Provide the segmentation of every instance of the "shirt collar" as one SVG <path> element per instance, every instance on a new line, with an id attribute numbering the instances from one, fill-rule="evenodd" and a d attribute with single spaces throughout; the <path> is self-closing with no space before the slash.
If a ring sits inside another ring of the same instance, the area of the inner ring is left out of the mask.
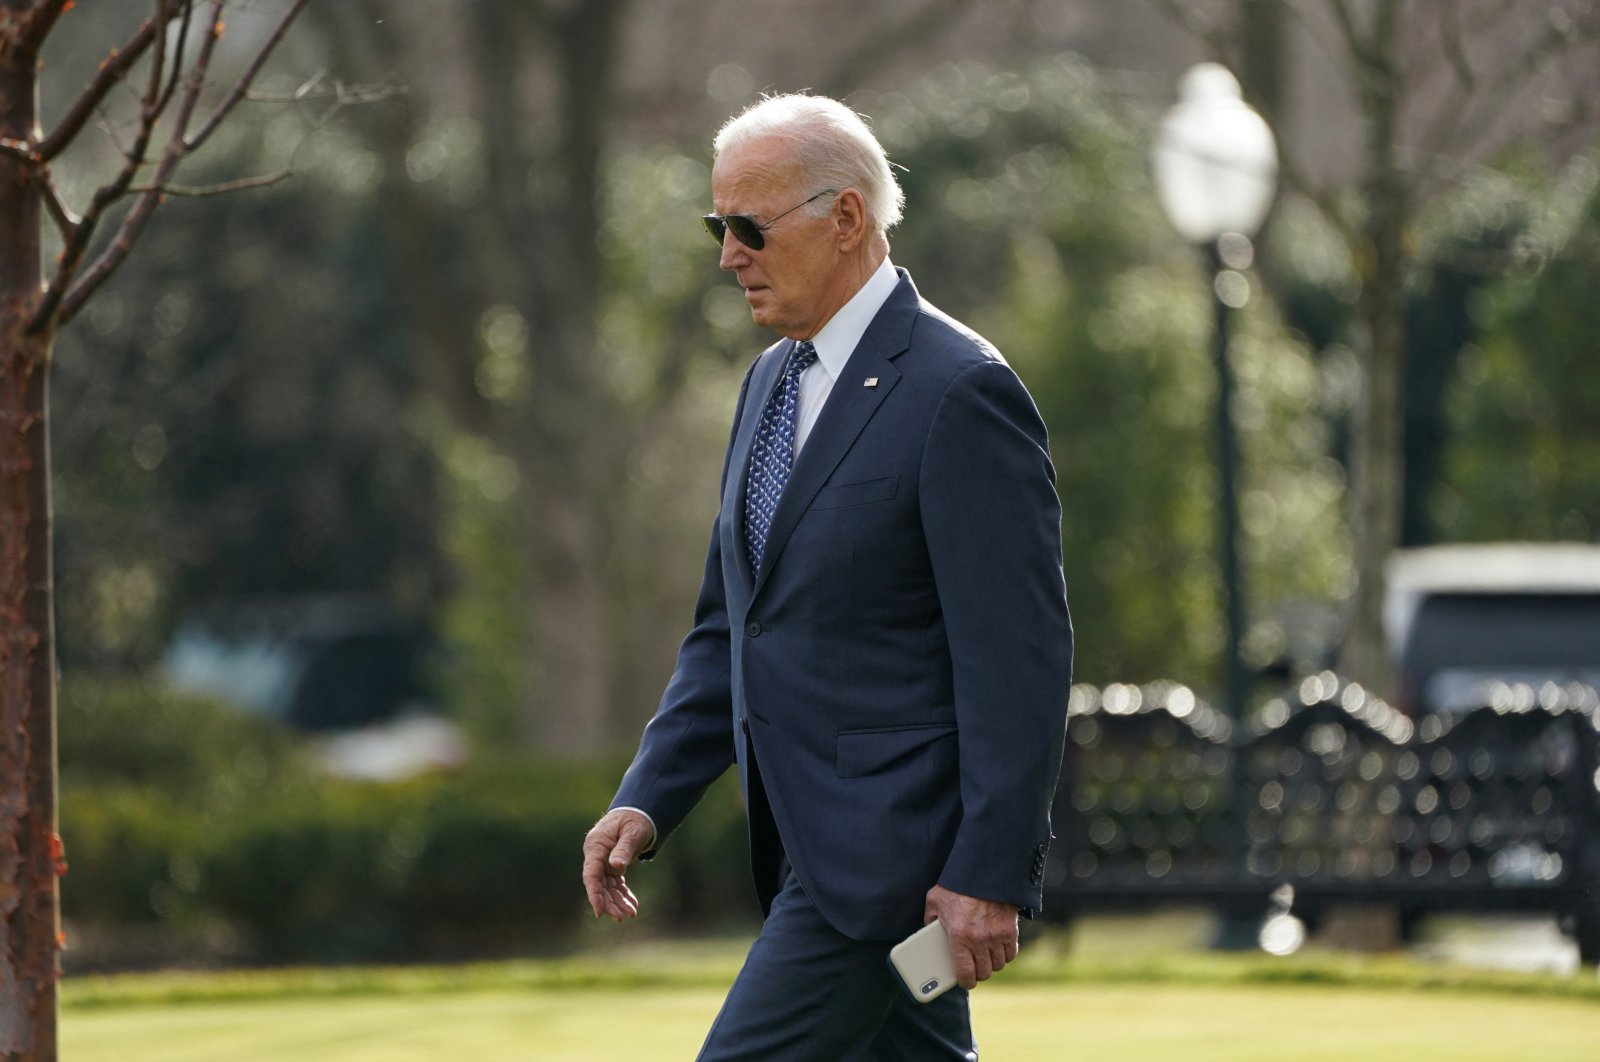
<path id="1" fill-rule="evenodd" d="M 846 364 L 870 324 L 900 282 L 898 274 L 887 255 L 881 264 L 856 293 L 812 338 L 819 362 L 833 380 L 840 377 Z"/>

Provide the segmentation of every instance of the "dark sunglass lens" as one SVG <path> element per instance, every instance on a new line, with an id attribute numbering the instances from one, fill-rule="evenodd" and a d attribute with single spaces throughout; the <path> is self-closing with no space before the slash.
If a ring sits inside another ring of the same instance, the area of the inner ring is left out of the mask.
<path id="1" fill-rule="evenodd" d="M 723 245 L 725 233 L 730 229 L 737 240 L 754 250 L 761 250 L 764 245 L 764 236 L 760 228 L 750 217 L 743 215 L 720 216 L 712 214 L 702 216 L 703 225 L 708 233 L 719 246 Z"/>
<path id="2" fill-rule="evenodd" d="M 727 226 L 741 243 L 754 250 L 761 250 L 764 246 L 764 236 L 760 228 L 750 217 L 743 215 L 731 215 L 725 218 Z"/>

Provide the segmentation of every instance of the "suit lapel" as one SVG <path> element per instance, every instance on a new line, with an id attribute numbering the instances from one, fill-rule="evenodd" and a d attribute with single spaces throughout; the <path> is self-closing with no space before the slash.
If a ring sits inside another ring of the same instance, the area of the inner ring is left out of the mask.
<path id="1" fill-rule="evenodd" d="M 778 503 L 764 549 L 762 570 L 756 574 L 752 595 L 758 592 L 798 521 L 902 375 L 891 361 L 907 348 L 912 324 L 920 301 L 911 280 L 902 272 L 901 282 L 874 319 L 844 367 L 796 461 Z M 864 384 L 870 378 L 877 378 L 874 386 Z"/>

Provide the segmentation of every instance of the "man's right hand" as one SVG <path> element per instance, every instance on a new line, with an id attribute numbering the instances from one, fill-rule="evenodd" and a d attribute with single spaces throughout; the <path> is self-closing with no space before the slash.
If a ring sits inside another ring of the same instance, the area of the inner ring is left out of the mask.
<path id="1" fill-rule="evenodd" d="M 588 832 L 583 845 L 583 882 L 596 918 L 608 914 L 617 922 L 638 916 L 638 900 L 626 883 L 624 871 L 641 852 L 647 851 L 654 838 L 654 827 L 648 818 L 635 810 L 619 808 L 609 812 Z"/>

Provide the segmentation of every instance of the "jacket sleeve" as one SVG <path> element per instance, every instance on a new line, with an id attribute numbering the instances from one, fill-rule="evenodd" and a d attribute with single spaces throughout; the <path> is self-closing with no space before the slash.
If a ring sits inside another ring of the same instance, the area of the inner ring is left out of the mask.
<path id="1" fill-rule="evenodd" d="M 657 832 L 651 850 L 640 857 L 649 859 L 667 836 L 680 824 L 708 788 L 734 761 L 730 628 L 724 592 L 720 516 L 713 520 L 704 573 L 695 609 L 693 627 L 680 646 L 676 666 L 656 712 L 643 734 L 638 750 L 611 803 L 612 808 L 624 806 L 642 810 L 653 820 Z M 725 493 L 733 443 L 743 411 L 751 373 L 747 373 L 739 395 L 718 497 Z"/>
<path id="2" fill-rule="evenodd" d="M 1045 427 L 1029 395 L 1008 365 L 990 360 L 965 370 L 948 388 L 934 416 L 924 452 L 920 485 L 922 520 L 950 650 L 958 730 L 961 819 L 953 847 L 939 877 L 940 885 L 962 894 L 1015 904 L 1029 914 L 1041 906 L 1044 862 L 1051 837 L 1049 811 L 1060 769 L 1071 675 L 1073 636 L 1062 569 L 1061 514 Z"/>

